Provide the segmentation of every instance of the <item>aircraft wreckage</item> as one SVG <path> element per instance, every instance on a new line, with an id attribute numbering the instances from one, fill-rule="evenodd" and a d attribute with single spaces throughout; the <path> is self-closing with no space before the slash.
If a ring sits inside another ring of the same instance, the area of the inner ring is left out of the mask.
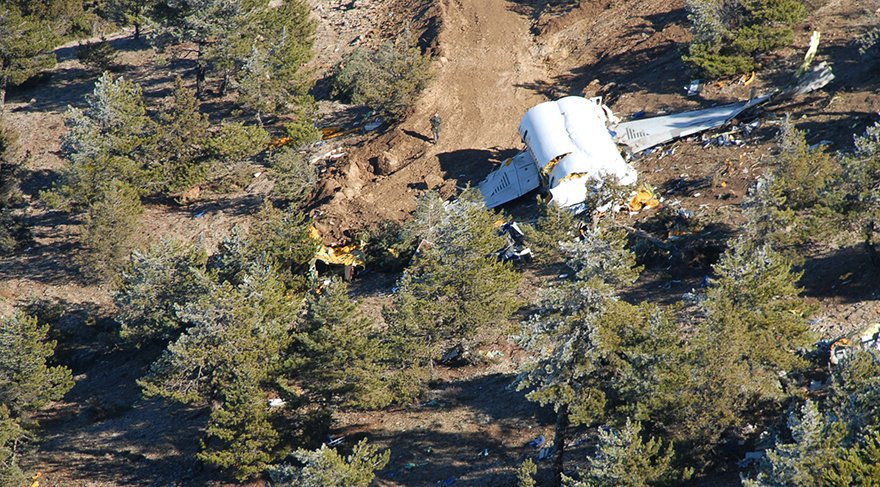
<path id="1" fill-rule="evenodd" d="M 551 201 L 564 208 L 574 208 L 583 203 L 592 187 L 612 177 L 625 186 L 635 183 L 638 176 L 635 169 L 624 161 L 617 144 L 623 145 L 631 155 L 669 141 L 720 127 L 744 111 L 768 100 L 770 96 L 763 96 L 749 101 L 700 110 L 620 123 L 608 107 L 602 104 L 601 98 L 588 99 L 576 96 L 571 96 L 543 103 L 528 110 L 519 125 L 519 133 L 527 150 L 505 161 L 478 185 L 488 208 L 500 206 L 542 186 L 546 188 Z"/>
<path id="2" fill-rule="evenodd" d="M 742 102 L 663 116 L 620 122 L 600 98 L 567 97 L 539 104 L 526 112 L 518 128 L 521 139 L 527 148 L 523 152 L 505 161 L 478 185 L 488 208 L 495 208 L 541 187 L 547 192 L 550 202 L 580 212 L 589 193 L 611 178 L 624 185 L 634 184 L 638 177 L 636 170 L 626 162 L 618 146 L 623 146 L 625 153 L 631 155 L 676 139 L 721 127 L 748 109 L 763 104 L 773 97 L 781 99 L 819 89 L 835 78 L 825 62 L 808 70 L 818 46 L 819 34 L 815 33 L 801 69 L 795 76 L 796 81 L 788 88 Z"/>

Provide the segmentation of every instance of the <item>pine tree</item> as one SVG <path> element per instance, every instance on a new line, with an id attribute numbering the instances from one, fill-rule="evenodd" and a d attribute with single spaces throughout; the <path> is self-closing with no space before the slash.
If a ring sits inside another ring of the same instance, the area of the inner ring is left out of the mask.
<path id="1" fill-rule="evenodd" d="M 775 448 L 767 452 L 767 457 L 760 473 L 752 480 L 743 481 L 746 487 L 778 487 L 794 485 L 807 487 L 824 485 L 822 478 L 829 466 L 834 464 L 846 430 L 838 423 L 831 423 L 820 411 L 815 403 L 808 401 L 801 407 L 800 414 L 791 413 L 788 424 L 794 443 L 777 444 Z"/>
<path id="2" fill-rule="evenodd" d="M 240 284 L 218 283 L 196 300 L 178 308 L 178 317 L 189 326 L 163 353 L 151 367 L 149 374 L 139 382 L 147 396 L 156 395 L 189 404 L 213 404 L 211 420 L 199 459 L 228 470 L 240 479 L 249 478 L 262 471 L 275 455 L 273 449 L 278 440 L 277 432 L 269 422 L 267 408 L 261 386 L 273 378 L 282 365 L 282 353 L 290 343 L 290 330 L 300 307 L 271 266 L 251 263 L 240 277 Z"/>
<path id="3" fill-rule="evenodd" d="M 254 1 L 219 0 L 165 0 L 157 6 L 155 15 L 160 24 L 163 33 L 176 43 L 194 43 L 197 49 L 196 66 L 196 97 L 202 96 L 207 73 L 212 63 L 223 63 L 226 50 L 222 44 L 234 43 L 243 33 L 243 21 Z"/>
<path id="4" fill-rule="evenodd" d="M 118 180 L 112 180 L 98 190 L 97 198 L 90 203 L 86 211 L 84 226 L 78 240 L 85 251 L 79 260 L 80 267 L 88 276 L 108 278 L 114 277 L 134 245 L 131 238 L 137 227 L 142 208 L 137 190 L 126 183 Z"/>
<path id="5" fill-rule="evenodd" d="M 837 229 L 842 224 L 859 230 L 863 236 L 865 245 L 876 265 L 880 266 L 880 210 L 880 192 L 877 188 L 880 183 L 880 123 L 866 129 L 865 134 L 855 137 L 855 151 L 841 159 L 842 174 L 832 182 L 826 204 L 822 205 L 828 210 L 828 226 Z"/>
<path id="6" fill-rule="evenodd" d="M 280 487 L 367 487 L 371 485 L 377 471 L 385 467 L 390 459 L 390 450 L 381 451 L 378 447 L 369 444 L 367 439 L 362 439 L 354 448 L 351 454 L 344 457 L 335 450 L 324 445 L 315 451 L 299 450 L 292 455 L 304 466 L 299 468 L 288 465 L 281 466 L 271 473 L 274 484 Z"/>
<path id="7" fill-rule="evenodd" d="M 537 310 L 522 326 L 518 339 L 518 343 L 535 356 L 536 360 L 526 366 L 525 375 L 519 387 L 530 391 L 526 397 L 542 404 L 552 404 L 557 412 L 556 434 L 554 438 L 556 485 L 561 484 L 566 429 L 569 424 L 590 424 L 604 419 L 607 409 L 625 405 L 628 399 L 643 399 L 620 394 L 620 403 L 615 396 L 624 391 L 613 377 L 619 372 L 629 373 L 628 382 L 652 370 L 651 365 L 642 371 L 634 371 L 632 366 L 639 360 L 627 361 L 627 348 L 643 346 L 644 337 L 636 335 L 629 345 L 624 345 L 619 334 L 621 326 L 642 326 L 642 313 L 653 314 L 648 308 L 641 310 L 618 300 L 615 287 L 634 281 L 638 274 L 633 255 L 623 247 L 623 240 L 618 232 L 600 231 L 563 247 L 574 274 L 573 278 L 552 284 L 545 289 Z M 661 313 L 654 322 L 668 336 L 671 330 Z M 666 343 L 666 337 L 650 336 L 649 340 Z M 662 354 L 651 358 L 662 359 Z"/>
<path id="8" fill-rule="evenodd" d="M 703 329 L 711 346 L 728 353 L 747 381 L 742 384 L 743 388 L 765 399 L 777 399 L 784 397 L 780 381 L 780 371 L 787 374 L 805 366 L 805 359 L 798 353 L 798 349 L 810 345 L 813 339 L 807 322 L 815 308 L 800 297 L 801 289 L 796 286 L 801 274 L 793 271 L 788 259 L 766 245 L 757 247 L 747 241 L 739 240 L 723 255 L 719 263 L 714 266 L 716 276 L 707 292 L 703 307 L 708 320 Z"/>
<path id="9" fill-rule="evenodd" d="M 302 207 L 311 197 L 315 190 L 317 182 L 317 174 L 315 168 L 296 151 L 288 148 L 283 148 L 273 154 L 270 160 L 270 166 L 275 176 L 275 185 L 272 190 L 272 196 L 294 207 Z"/>
<path id="10" fill-rule="evenodd" d="M 26 477 L 19 465 L 19 459 L 21 455 L 21 444 L 25 441 L 29 439 L 27 431 L 14 419 L 10 416 L 9 409 L 4 404 L 0 404 L 0 485 L 13 486 L 25 485 Z"/>
<path id="11" fill-rule="evenodd" d="M 311 222 L 305 214 L 292 207 L 285 210 L 278 209 L 267 202 L 261 209 L 248 231 L 246 249 L 251 258 L 264 258 L 278 269 L 290 288 L 299 291 L 304 291 L 306 287 L 305 276 L 318 248 L 318 242 L 312 237 Z"/>
<path id="12" fill-rule="evenodd" d="M 708 76 L 714 78 L 747 72 L 757 67 L 757 59 L 760 55 L 790 44 L 793 39 L 793 27 L 807 17 L 807 12 L 801 0 L 688 0 L 686 7 L 694 36 L 684 60 Z"/>
<path id="13" fill-rule="evenodd" d="M 518 487 L 536 487 L 536 483 L 533 476 L 537 473 L 537 467 L 531 459 L 526 459 L 519 468 L 517 473 Z"/>
<path id="14" fill-rule="evenodd" d="M 0 116 L 4 111 L 6 95 L 8 86 L 20 84 L 44 70 L 53 66 L 56 61 L 54 51 L 55 44 L 59 41 L 48 22 L 37 17 L 22 13 L 15 5 L 0 5 Z"/>
<path id="15" fill-rule="evenodd" d="M 19 313 L 9 317 L 0 318 L 0 403 L 6 407 L 10 416 L 29 428 L 33 423 L 33 413 L 43 408 L 51 402 L 59 400 L 73 385 L 71 371 L 65 367 L 48 365 L 55 352 L 56 342 L 48 339 L 49 327 L 38 323 L 36 318 Z"/>
<path id="16" fill-rule="evenodd" d="M 32 440 L 37 423 L 34 417 L 36 412 L 44 408 L 51 402 L 60 400 L 73 386 L 72 373 L 67 367 L 48 365 L 55 353 L 56 342 L 48 339 L 49 327 L 38 323 L 36 318 L 20 313 L 0 318 L 0 485 L 23 485 L 24 474 L 19 466 L 19 460 L 24 451 L 24 445 Z"/>
<path id="17" fill-rule="evenodd" d="M 801 210 L 815 206 L 819 201 L 822 195 L 822 191 L 835 172 L 835 168 L 830 155 L 821 147 L 812 150 L 806 140 L 806 134 L 789 122 L 783 126 L 781 141 L 781 152 L 777 158 L 778 166 L 774 171 L 780 187 L 786 199 L 787 206 L 794 210 Z"/>
<path id="18" fill-rule="evenodd" d="M 628 419 L 622 429 L 600 428 L 598 445 L 596 453 L 588 459 L 589 469 L 581 475 L 583 480 L 577 481 L 567 477 L 563 480 L 566 487 L 645 487 L 669 482 L 675 480 L 675 471 L 671 465 L 674 454 L 671 444 L 664 447 L 662 441 L 652 437 L 646 441 L 642 437 L 642 425 Z"/>
<path id="19" fill-rule="evenodd" d="M 359 48 L 346 58 L 337 69 L 334 79 L 333 96 L 347 98 L 354 103 L 366 106 L 376 111 L 390 121 L 398 121 L 404 117 L 417 100 L 420 93 L 426 89 L 433 77 L 429 54 L 423 54 L 408 30 L 395 41 L 388 41 L 374 51 L 369 51 Z"/>
<path id="20" fill-rule="evenodd" d="M 164 239 L 159 243 L 151 245 L 146 251 L 134 251 L 128 264 L 123 269 L 120 276 L 120 285 L 113 298 L 118 309 L 116 319 L 121 325 L 120 334 L 124 339 L 139 345 L 156 340 L 163 341 L 175 338 L 185 325 L 176 314 L 178 307 L 196 300 L 210 288 L 210 278 L 204 273 L 208 255 L 201 249 L 174 239 Z"/>
<path id="21" fill-rule="evenodd" d="M 242 481 L 260 474 L 264 471 L 275 457 L 273 449 L 278 442 L 279 435 L 270 422 L 268 409 L 264 393 L 251 378 L 223 385 L 223 401 L 217 409 L 212 410 L 210 420 L 205 432 L 207 438 L 201 441 L 202 448 L 196 457 L 201 461 L 232 472 L 237 480 Z"/>
<path id="22" fill-rule="evenodd" d="M 377 337 L 374 323 L 360 311 L 358 304 L 349 298 L 347 285 L 342 281 L 334 279 L 327 284 L 309 294 L 306 300 L 305 315 L 296 328 L 286 368 L 290 370 L 291 377 L 312 393 L 323 407 L 334 409 L 338 407 L 371 408 L 380 408 L 388 405 L 393 399 L 389 384 L 390 349 Z"/>
<path id="23" fill-rule="evenodd" d="M 430 366 L 443 352 L 456 345 L 470 346 L 478 334 L 503 324 L 520 305 L 515 294 L 522 277 L 508 263 L 500 262 L 494 252 L 504 247 L 504 241 L 498 235 L 494 225 L 496 215 L 485 208 L 478 193 L 474 190 L 463 193 L 458 199 L 443 206 L 442 215 L 431 211 L 430 218 L 440 217 L 439 221 L 424 222 L 419 224 L 424 230 L 421 234 L 430 238 L 401 278 L 389 318 L 393 324 L 392 332 L 414 369 Z"/>
<path id="24" fill-rule="evenodd" d="M 208 151 L 210 134 L 210 123 L 207 116 L 200 112 L 200 104 L 193 92 L 184 86 L 182 79 L 178 77 L 175 82 L 175 87 L 171 102 L 163 106 L 158 118 L 156 139 L 148 156 L 150 162 L 147 168 L 149 174 L 145 177 L 153 191 L 168 194 L 179 193 L 199 184 L 207 176 L 210 166 L 210 156 Z"/>
<path id="25" fill-rule="evenodd" d="M 838 458 L 831 468 L 823 471 L 823 479 L 826 485 L 875 485 L 880 479 L 880 431 L 868 435 L 856 446 L 840 453 Z"/>
<path id="26" fill-rule="evenodd" d="M 65 122 L 69 130 L 62 138 L 62 147 L 70 163 L 62 175 L 61 182 L 50 193 L 42 195 L 55 207 L 83 209 L 101 196 L 103 188 L 111 181 L 116 180 L 134 187 L 141 187 L 143 182 L 142 160 L 154 134 L 154 123 L 147 115 L 140 86 L 128 80 L 105 73 L 96 83 L 93 93 L 87 96 L 87 106 L 84 110 L 69 107 Z"/>
<path id="27" fill-rule="evenodd" d="M 241 103 L 255 112 L 257 120 L 262 123 L 262 115 L 291 112 L 290 107 L 296 107 L 294 113 L 309 119 L 314 101 L 308 94 L 313 83 L 304 67 L 314 55 L 313 48 L 315 40 L 316 25 L 310 16 L 308 3 L 302 0 L 290 0 L 277 7 L 259 9 L 249 24 L 250 34 L 243 40 L 251 42 L 249 53 L 240 60 L 241 67 L 235 75 Z"/>

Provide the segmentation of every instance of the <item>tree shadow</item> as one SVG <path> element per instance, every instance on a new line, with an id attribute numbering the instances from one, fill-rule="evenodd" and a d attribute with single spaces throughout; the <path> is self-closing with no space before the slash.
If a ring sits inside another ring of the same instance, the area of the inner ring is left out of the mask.
<path id="1" fill-rule="evenodd" d="M 33 235 L 40 234 L 54 238 L 48 243 L 42 243 L 38 240 L 31 240 L 26 248 L 18 252 L 0 257 L 0 276 L 7 278 L 20 278 L 50 284 L 86 283 L 86 280 L 71 256 L 79 251 L 80 247 L 69 235 L 65 235 L 59 228 L 77 223 L 70 215 L 62 212 L 52 211 L 25 216 L 21 220 Z"/>
<path id="2" fill-rule="evenodd" d="M 456 181 L 456 185 L 460 187 L 474 186 L 482 180 L 499 164 L 508 158 L 512 157 L 519 153 L 518 149 L 496 147 L 488 150 L 482 149 L 464 149 L 437 154 L 441 168 L 444 172 L 444 179 L 451 179 Z"/>
<path id="3" fill-rule="evenodd" d="M 338 432 L 350 437 L 346 442 L 355 443 L 360 437 L 368 436 L 370 441 L 390 448 L 392 453 L 390 464 L 378 475 L 379 485 L 436 485 L 454 477 L 456 486 L 515 486 L 516 470 L 525 458 L 531 458 L 537 462 L 538 449 L 528 446 L 528 442 L 543 434 L 551 441 L 555 415 L 550 408 L 544 408 L 525 399 L 525 394 L 510 386 L 516 377 L 512 374 L 491 374 L 462 380 L 445 381 L 437 383 L 421 406 L 382 414 L 387 419 L 398 417 L 429 424 L 402 429 L 371 428 L 375 422 L 347 426 Z M 538 462 L 540 470 L 539 479 L 549 481 L 550 461 Z M 457 424 L 448 425 L 449 420 Z"/>
<path id="4" fill-rule="evenodd" d="M 803 269 L 804 273 L 800 283 L 804 288 L 804 294 L 809 297 L 824 298 L 835 298 L 847 303 L 851 303 L 880 300 L 880 282 L 877 278 L 880 271 L 872 262 L 868 250 L 860 244 L 823 253 L 815 257 L 809 258 L 804 264 Z"/>
<path id="5" fill-rule="evenodd" d="M 40 421 L 43 431 L 34 467 L 46 472 L 46 480 L 52 482 L 53 471 L 61 471 L 75 480 L 89 483 L 104 482 L 120 485 L 171 485 L 182 479 L 194 478 L 202 468 L 194 462 L 199 436 L 206 420 L 205 411 L 185 407 L 157 399 L 144 399 L 136 380 L 146 374 L 162 347 L 150 346 L 138 349 L 121 348 L 117 337 L 118 325 L 91 303 L 82 305 L 63 300 L 38 302 L 27 309 L 52 325 L 53 338 L 59 343 L 55 357 L 58 363 L 71 368 L 76 384 L 66 395 L 61 405 L 41 413 Z"/>

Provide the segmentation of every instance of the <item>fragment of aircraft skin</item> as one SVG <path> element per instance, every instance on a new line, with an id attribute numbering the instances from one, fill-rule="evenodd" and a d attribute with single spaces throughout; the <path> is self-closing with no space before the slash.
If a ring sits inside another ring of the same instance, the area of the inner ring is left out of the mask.
<path id="1" fill-rule="evenodd" d="M 565 149 L 542 165 L 536 159 L 535 152 L 547 152 L 547 141 L 536 140 L 533 132 L 531 140 L 537 143 L 537 148 L 527 146 L 527 150 L 508 160 L 478 184 L 488 208 L 493 208 L 513 200 L 543 185 L 547 187 L 556 202 L 564 207 L 574 207 L 583 202 L 586 192 L 579 190 L 586 179 L 601 179 L 616 172 L 618 179 L 634 179 L 634 170 L 629 174 L 620 170 L 619 162 L 606 154 L 604 162 L 584 170 L 584 161 L 577 161 L 573 167 L 581 168 L 568 171 L 563 163 L 572 151 Z M 768 95 L 743 102 L 664 116 L 637 120 L 616 124 L 609 129 L 597 129 L 587 136 L 591 141 L 607 139 L 625 146 L 630 153 L 636 153 L 672 140 L 723 126 L 742 112 L 769 99 Z M 584 102 L 593 103 L 610 122 L 616 122 L 609 110 L 598 101 L 580 98 L 579 105 L 585 108 Z M 519 129 L 524 140 L 528 139 L 528 129 L 524 130 L 528 113 Z M 551 141 L 555 145 L 568 147 L 565 142 Z M 567 130 L 560 126 L 555 129 L 560 133 Z M 580 97 L 567 97 L 568 101 Z M 551 119 L 550 123 L 560 123 Z M 568 135 L 573 137 L 584 134 Z"/>

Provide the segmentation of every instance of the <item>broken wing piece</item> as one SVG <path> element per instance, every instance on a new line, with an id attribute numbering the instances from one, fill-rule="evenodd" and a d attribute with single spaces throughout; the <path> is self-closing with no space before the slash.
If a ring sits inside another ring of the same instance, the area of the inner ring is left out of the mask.
<path id="1" fill-rule="evenodd" d="M 510 159 L 505 160 L 500 166 L 486 177 L 478 186 L 483 196 L 487 208 L 494 208 L 524 195 L 540 186 L 540 179 L 538 167 L 528 152 L 523 152 Z"/>
<path id="2" fill-rule="evenodd" d="M 678 138 L 720 127 L 744 111 L 768 100 L 769 94 L 746 102 L 736 103 L 705 109 L 621 123 L 615 127 L 618 142 L 628 147 L 633 154 Z"/>

